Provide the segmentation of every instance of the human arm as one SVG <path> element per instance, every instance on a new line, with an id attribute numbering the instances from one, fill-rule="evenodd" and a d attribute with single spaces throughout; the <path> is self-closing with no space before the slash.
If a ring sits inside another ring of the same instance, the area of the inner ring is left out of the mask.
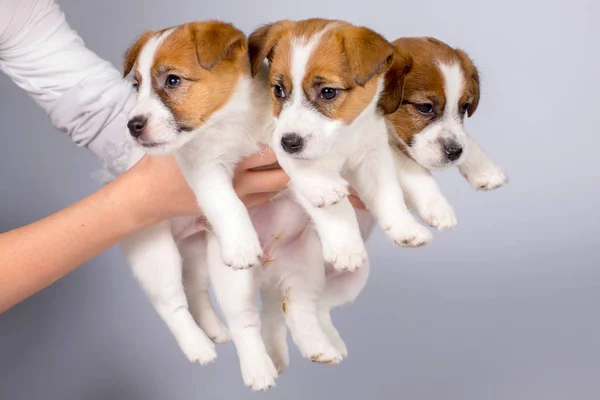
<path id="1" fill-rule="evenodd" d="M 0 313 L 71 272 L 80 265 L 116 244 L 128 235 L 151 224 L 176 216 L 201 215 L 192 192 L 189 188 L 172 156 L 156 157 L 145 156 L 133 167 L 115 180 L 94 193 L 68 207 L 40 220 L 0 235 Z M 263 152 L 241 162 L 236 170 L 234 185 L 236 192 L 247 207 L 257 206 L 267 201 L 287 185 L 288 178 L 281 169 L 251 171 L 256 167 L 273 163 L 275 159 L 272 153 Z"/>
<path id="2" fill-rule="evenodd" d="M 88 149 L 108 167 L 114 177 L 123 171 L 110 168 L 114 160 L 123 155 L 124 148 L 123 143 L 128 134 L 126 126 L 129 112 L 135 103 L 136 94 L 130 83 L 123 79 L 119 70 L 86 47 L 82 39 L 68 24 L 63 13 L 54 0 L 0 0 L 0 70 L 22 89 L 44 110 L 55 128 L 64 133 L 77 145 Z"/>

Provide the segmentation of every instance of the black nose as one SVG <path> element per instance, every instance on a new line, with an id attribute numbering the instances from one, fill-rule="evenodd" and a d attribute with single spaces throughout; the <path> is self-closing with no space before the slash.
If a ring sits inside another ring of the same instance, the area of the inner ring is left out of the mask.
<path id="1" fill-rule="evenodd" d="M 291 154 L 300 152 L 304 146 L 304 141 L 302 137 L 294 133 L 284 134 L 281 140 L 281 144 L 283 149 L 287 152 Z"/>
<path id="2" fill-rule="evenodd" d="M 142 135 L 144 131 L 145 125 L 147 121 L 147 118 L 142 116 L 136 116 L 129 121 L 127 125 L 131 135 L 135 138 L 137 138 Z"/>
<path id="3" fill-rule="evenodd" d="M 453 141 L 445 143 L 444 144 L 444 150 L 449 161 L 454 161 L 458 159 L 459 159 L 463 151 L 463 148 L 457 143 Z"/>

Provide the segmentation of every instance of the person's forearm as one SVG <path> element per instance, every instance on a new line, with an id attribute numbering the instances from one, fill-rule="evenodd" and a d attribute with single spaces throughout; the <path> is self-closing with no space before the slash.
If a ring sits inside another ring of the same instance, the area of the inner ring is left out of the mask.
<path id="1" fill-rule="evenodd" d="M 136 208 L 144 205 L 136 174 L 130 172 L 91 195 L 60 211 L 36 222 L 0 235 L 0 313 L 64 276 L 85 262 L 114 245 L 129 234 L 153 222 L 144 217 Z"/>

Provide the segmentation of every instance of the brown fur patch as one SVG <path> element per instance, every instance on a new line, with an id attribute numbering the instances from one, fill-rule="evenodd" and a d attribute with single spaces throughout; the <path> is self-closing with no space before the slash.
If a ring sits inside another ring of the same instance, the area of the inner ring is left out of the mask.
<path id="1" fill-rule="evenodd" d="M 285 98 L 278 98 L 271 92 L 275 116 L 279 115 L 283 104 L 297 90 L 302 90 L 305 98 L 314 107 L 329 118 L 337 119 L 349 124 L 365 109 L 372 100 L 377 90 L 377 79 L 392 67 L 394 49 L 383 37 L 371 30 L 363 27 L 357 27 L 342 21 L 318 19 L 311 19 L 295 22 L 286 20 L 261 27 L 249 36 L 250 56 L 253 70 L 257 69 L 266 57 L 270 62 L 270 74 L 271 86 L 280 85 L 284 90 Z M 322 34 L 308 61 L 301 88 L 292 87 L 292 46 L 295 41 L 308 41 L 317 34 Z M 320 95 L 323 88 L 331 88 L 337 90 L 337 96 L 329 101 Z M 396 88 L 386 88 L 387 93 L 399 93 Z M 385 112 L 394 106 L 385 103 Z M 390 86 L 398 85 L 397 81 L 389 82 Z"/>
<path id="2" fill-rule="evenodd" d="M 282 299 L 282 310 L 283 314 L 286 314 L 287 310 L 287 303 L 289 302 L 289 298 L 290 294 L 291 286 L 288 286 L 285 291 L 284 295 Z"/>
<path id="3" fill-rule="evenodd" d="M 412 66 L 405 79 L 404 85 L 403 104 L 393 113 L 388 116 L 400 138 L 409 145 L 412 143 L 413 137 L 427 127 L 438 116 L 442 114 L 446 105 L 446 99 L 444 91 L 444 80 L 441 72 L 436 63 L 440 62 L 448 64 L 459 62 L 465 76 L 465 87 L 461 96 L 459 105 L 469 102 L 468 116 L 474 113 L 479 101 L 479 80 L 477 71 L 470 59 L 462 50 L 457 50 L 434 38 L 401 38 L 391 43 L 399 50 L 408 54 L 412 57 Z M 433 113 L 431 116 L 420 114 L 414 106 L 430 102 L 433 106 Z"/>
<path id="4" fill-rule="evenodd" d="M 123 69 L 123 77 L 126 77 L 132 70 L 135 64 L 141 50 L 146 43 L 157 32 L 151 31 L 146 31 L 132 44 L 126 52 L 124 56 Z"/>

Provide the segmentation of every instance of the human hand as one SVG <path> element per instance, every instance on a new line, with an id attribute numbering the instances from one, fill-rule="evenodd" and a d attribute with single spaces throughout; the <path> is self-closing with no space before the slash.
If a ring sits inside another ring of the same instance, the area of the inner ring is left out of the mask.
<path id="1" fill-rule="evenodd" d="M 138 184 L 132 185 L 132 190 L 144 192 L 140 198 L 145 199 L 137 208 L 140 212 L 140 217 L 151 224 L 170 218 L 180 216 L 202 216 L 202 212 L 198 207 L 195 196 L 185 180 L 173 155 L 157 156 L 145 155 L 138 163 L 124 173 L 134 175 Z M 240 162 L 234 171 L 233 184 L 235 191 L 247 208 L 259 206 L 269 201 L 282 190 L 286 188 L 290 178 L 278 165 L 267 169 L 259 169 L 271 166 L 278 161 L 272 150 L 260 152 L 248 157 Z M 366 210 L 364 203 L 359 199 L 355 191 L 351 187 L 349 199 L 354 208 Z"/>
<path id="2" fill-rule="evenodd" d="M 348 197 L 350 202 L 354 208 L 362 210 L 367 211 L 366 206 L 358 196 L 358 195 L 355 190 L 351 187 L 349 189 L 349 195 Z"/>
<path id="3" fill-rule="evenodd" d="M 195 196 L 185 180 L 173 155 L 159 156 L 152 156 L 146 155 L 125 174 L 135 174 L 138 179 L 132 190 L 143 191 L 144 195 L 139 197 L 146 199 L 138 208 L 141 212 L 141 217 L 145 219 L 151 224 L 170 218 L 180 216 L 202 216 L 202 212 L 198 207 Z M 233 188 L 247 208 L 255 207 L 268 201 L 287 186 L 289 179 L 287 175 L 280 167 L 276 166 L 270 169 L 254 170 L 258 168 L 265 167 L 275 164 L 277 160 L 273 152 L 269 150 L 260 152 L 241 161 L 234 171 Z"/>

